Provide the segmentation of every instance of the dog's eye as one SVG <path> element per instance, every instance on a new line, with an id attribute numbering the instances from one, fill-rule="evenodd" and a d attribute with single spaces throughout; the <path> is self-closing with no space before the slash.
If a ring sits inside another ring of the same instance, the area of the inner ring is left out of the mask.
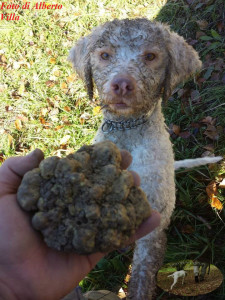
<path id="1" fill-rule="evenodd" d="M 155 54 L 151 53 L 147 53 L 145 56 L 145 60 L 150 61 L 151 61 L 155 58 Z"/>
<path id="2" fill-rule="evenodd" d="M 108 53 L 104 52 L 102 54 L 101 52 L 101 57 L 103 60 L 107 60 L 111 57 L 110 56 Z"/>

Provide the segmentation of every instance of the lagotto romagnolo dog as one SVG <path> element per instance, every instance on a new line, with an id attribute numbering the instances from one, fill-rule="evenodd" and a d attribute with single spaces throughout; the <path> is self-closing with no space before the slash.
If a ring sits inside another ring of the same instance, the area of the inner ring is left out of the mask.
<path id="1" fill-rule="evenodd" d="M 172 274 L 167 276 L 168 277 L 173 277 L 174 282 L 173 283 L 170 288 L 172 290 L 175 285 L 180 277 L 182 278 L 182 285 L 184 284 L 184 280 L 187 275 L 187 272 L 183 270 L 179 270 L 181 271 L 177 271 Z"/>
<path id="2" fill-rule="evenodd" d="M 163 261 L 166 243 L 166 236 L 164 230 L 168 227 L 175 202 L 174 169 L 181 167 L 190 167 L 217 161 L 222 158 L 205 158 L 194 160 L 186 160 L 174 163 L 174 157 L 172 147 L 161 109 L 161 101 L 169 97 L 176 86 L 201 68 L 201 62 L 197 53 L 192 47 L 188 45 L 182 37 L 171 31 L 168 26 L 145 19 L 126 19 L 108 22 L 94 29 L 88 36 L 81 38 L 71 50 L 69 58 L 72 62 L 79 76 L 84 80 L 89 97 L 92 98 L 94 85 L 96 86 L 102 103 L 104 116 L 102 124 L 97 133 L 94 142 L 109 140 L 113 141 L 119 148 L 128 150 L 134 158 L 130 168 L 138 173 L 141 179 L 141 186 L 147 195 L 151 207 L 161 213 L 161 225 L 153 232 L 137 242 L 132 267 L 132 274 L 129 287 L 128 299 L 143 300 L 152 299 L 155 286 L 155 276 Z"/>

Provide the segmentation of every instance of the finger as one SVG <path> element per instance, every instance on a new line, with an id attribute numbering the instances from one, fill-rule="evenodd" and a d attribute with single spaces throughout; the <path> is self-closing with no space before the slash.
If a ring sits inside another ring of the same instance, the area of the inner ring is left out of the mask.
<path id="1" fill-rule="evenodd" d="M 123 150 L 120 151 L 122 159 L 121 166 L 122 169 L 127 169 L 131 163 L 132 161 L 132 157 L 130 153 L 126 150 L 121 149 Z M 134 171 L 130 171 L 132 174 L 134 179 L 134 183 L 136 186 L 140 186 L 140 179 L 139 175 L 135 172 Z"/>
<path id="2" fill-rule="evenodd" d="M 20 183 L 23 176 L 26 172 L 33 169 L 34 168 L 39 166 L 39 164 L 44 157 L 43 153 L 40 149 L 36 149 L 26 156 L 22 157 L 13 157 L 6 160 L 3 164 L 0 169 L 0 182 L 3 183 L 17 187 Z"/>
<path id="3" fill-rule="evenodd" d="M 122 150 L 120 151 L 122 160 L 121 164 L 121 168 L 123 169 L 127 169 L 129 165 L 130 165 L 132 161 L 132 157 L 130 153 L 129 152 L 125 150 Z"/>
<path id="4" fill-rule="evenodd" d="M 134 185 L 139 186 L 140 186 L 141 179 L 140 179 L 139 175 L 135 172 L 131 170 L 132 171 L 128 171 L 133 175 L 134 183 Z"/>
<path id="5" fill-rule="evenodd" d="M 160 225 L 160 221 L 161 217 L 159 213 L 158 212 L 153 210 L 151 216 L 145 221 L 140 225 L 135 234 L 130 240 L 129 243 L 131 243 L 139 239 L 153 231 L 154 229 Z"/>

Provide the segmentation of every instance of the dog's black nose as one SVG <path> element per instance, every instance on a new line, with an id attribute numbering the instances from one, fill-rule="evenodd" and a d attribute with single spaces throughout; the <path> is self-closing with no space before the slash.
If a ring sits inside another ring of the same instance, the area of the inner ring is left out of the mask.
<path id="1" fill-rule="evenodd" d="M 130 94 L 134 91 L 135 87 L 135 86 L 134 82 L 130 79 L 126 77 L 117 77 L 119 78 L 114 78 L 111 84 L 111 88 L 112 92 L 118 96 L 124 96 Z"/>

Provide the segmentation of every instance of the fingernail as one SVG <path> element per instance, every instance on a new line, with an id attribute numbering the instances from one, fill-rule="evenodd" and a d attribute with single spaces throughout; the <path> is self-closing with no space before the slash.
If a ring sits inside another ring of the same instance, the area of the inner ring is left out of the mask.
<path id="1" fill-rule="evenodd" d="M 43 153 L 40 149 L 37 148 L 28 154 L 26 155 L 29 157 L 36 157 L 39 159 L 37 160 L 42 160 L 44 158 L 44 154 Z"/>
<path id="2" fill-rule="evenodd" d="M 35 151 L 36 151 L 36 149 L 34 150 L 28 154 L 26 155 L 29 157 L 33 156 Z"/>

